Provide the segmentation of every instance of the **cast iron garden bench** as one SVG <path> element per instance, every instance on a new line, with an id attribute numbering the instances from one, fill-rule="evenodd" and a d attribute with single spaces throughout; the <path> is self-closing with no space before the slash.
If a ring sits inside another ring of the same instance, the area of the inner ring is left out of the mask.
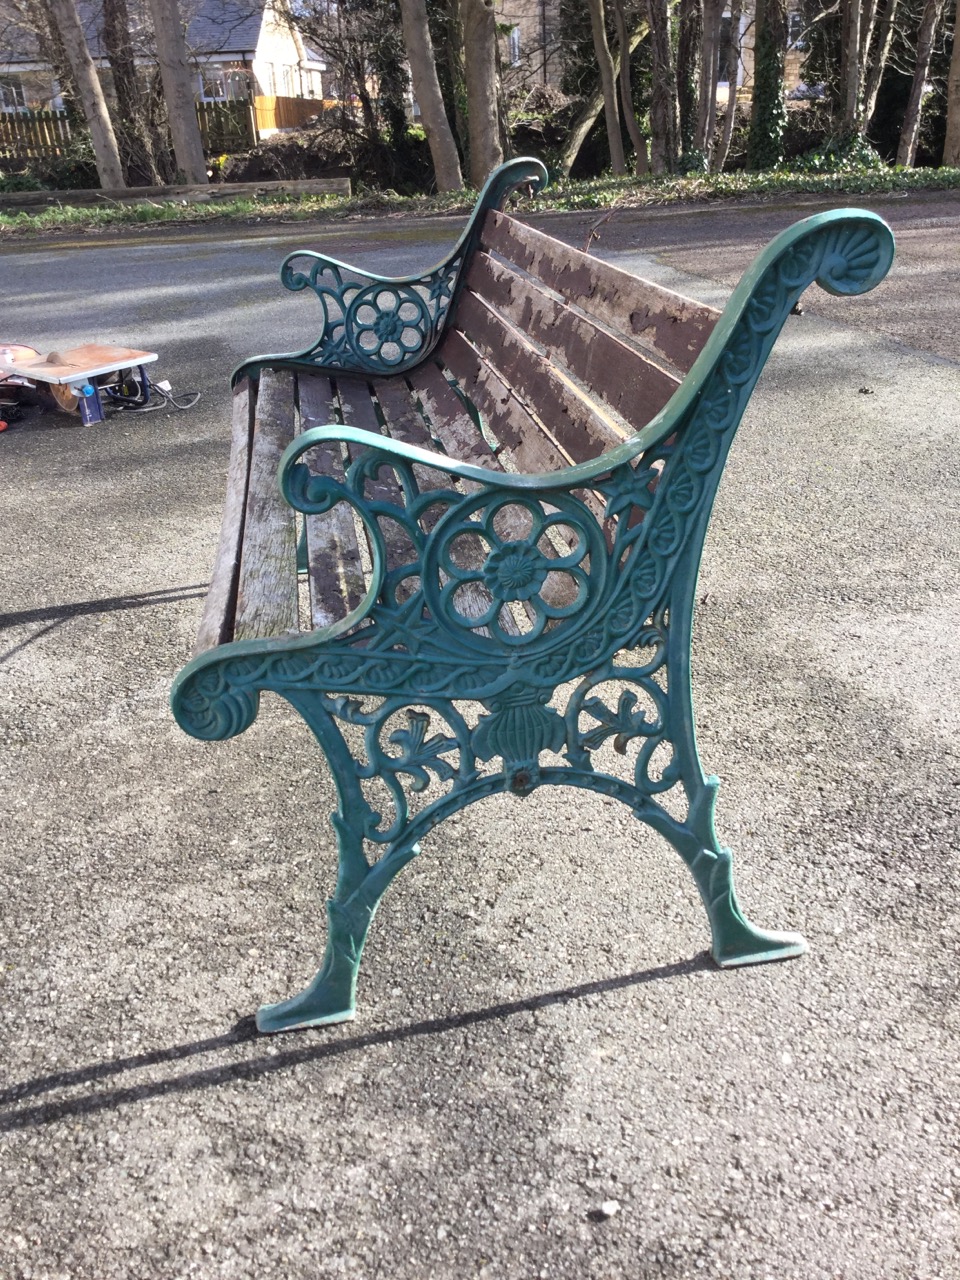
<path id="1" fill-rule="evenodd" d="M 194 658 L 176 679 L 171 702 L 180 726 L 200 739 L 228 739 L 253 723 L 263 689 L 282 695 L 305 719 L 325 754 L 339 797 L 333 824 L 340 852 L 322 969 L 302 994 L 259 1010 L 257 1026 L 267 1032 L 352 1019 L 357 972 L 370 921 L 382 894 L 430 829 L 471 802 L 506 791 L 523 797 L 542 785 L 573 785 L 613 796 L 671 843 L 693 873 L 711 925 L 713 959 L 724 967 L 798 956 L 806 947 L 800 935 L 757 929 L 743 917 L 734 894 L 730 851 L 717 842 L 713 817 L 718 780 L 704 775 L 697 753 L 690 685 L 691 619 L 702 543 L 725 457 L 754 384 L 788 313 L 812 281 L 835 294 L 873 289 L 893 262 L 893 235 L 867 211 L 832 211 L 806 218 L 776 238 L 742 280 L 722 314 L 565 246 L 500 211 L 511 190 L 547 180 L 539 161 L 518 158 L 491 175 L 464 234 L 447 259 L 422 276 L 382 280 L 312 252 L 295 252 L 282 266 L 287 288 L 315 290 L 323 311 L 323 331 L 304 352 L 250 359 L 236 372 L 232 453 L 220 546 Z"/>

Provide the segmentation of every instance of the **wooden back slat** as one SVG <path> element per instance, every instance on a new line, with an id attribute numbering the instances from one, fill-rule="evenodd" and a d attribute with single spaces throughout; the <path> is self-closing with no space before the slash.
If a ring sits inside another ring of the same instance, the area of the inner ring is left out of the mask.
<path id="1" fill-rule="evenodd" d="M 346 615 L 362 601 L 366 588 L 352 509 L 345 503 L 339 503 L 323 515 L 306 516 L 308 570 L 312 619 L 315 627 L 328 625 Z M 298 386 L 301 430 L 336 423 L 340 415 L 333 386 L 329 377 L 300 374 Z M 345 477 L 339 443 L 329 442 L 312 448 L 303 459 L 312 473 L 326 475 L 339 481 Z"/>
<path id="2" fill-rule="evenodd" d="M 458 303 L 456 326 L 495 369 L 500 378 L 524 404 L 530 407 L 568 457 L 577 462 L 586 461 L 621 443 L 627 434 L 608 417 L 603 416 L 597 402 L 541 354 L 522 333 L 512 327 L 479 295 L 465 290 Z M 523 462 L 522 470 L 534 470 Z M 442 345 L 439 354 L 444 359 L 444 349 Z"/>
<path id="3" fill-rule="evenodd" d="M 264 370 L 261 376 L 255 418 L 238 587 L 234 638 L 239 640 L 272 636 L 299 629 L 299 613 L 295 514 L 280 496 L 277 474 L 280 456 L 294 435 L 294 384 L 292 372 Z"/>
<path id="4" fill-rule="evenodd" d="M 412 391 L 421 404 L 429 423 L 432 437 L 443 451 L 456 460 L 500 471 L 503 467 L 496 463 L 494 450 L 474 421 L 469 412 L 436 363 L 429 361 L 410 372 L 409 383 Z"/>
<path id="5" fill-rule="evenodd" d="M 482 355 L 458 332 L 452 332 L 445 341 L 441 354 L 445 365 L 456 378 L 466 395 L 484 419 L 489 435 L 495 439 L 500 447 L 498 452 L 505 452 L 517 471 L 549 472 L 570 464 L 571 458 L 531 415 L 523 402 Z"/>
<path id="6" fill-rule="evenodd" d="M 689 370 L 721 314 L 714 308 L 697 303 L 655 283 L 640 278 L 561 243 L 503 213 L 493 211 L 487 215 L 480 238 L 484 249 L 499 255 L 619 333 L 647 347 L 683 374 Z"/>
<path id="7" fill-rule="evenodd" d="M 572 375 L 587 386 L 634 431 L 642 429 L 668 401 L 680 384 L 680 377 L 666 371 L 638 350 L 539 287 L 534 281 L 480 251 L 473 258 L 467 276 L 467 287 L 493 305 L 509 322 L 536 342 L 553 362 L 562 364 Z"/>
<path id="8" fill-rule="evenodd" d="M 232 425 L 232 444 L 227 476 L 227 492 L 221 526 L 220 539 L 196 642 L 196 652 L 202 652 L 232 638 L 234 626 L 236 591 L 244 527 L 244 515 L 248 483 L 250 442 L 253 420 L 254 394 L 248 379 L 244 379 L 234 391 Z"/>

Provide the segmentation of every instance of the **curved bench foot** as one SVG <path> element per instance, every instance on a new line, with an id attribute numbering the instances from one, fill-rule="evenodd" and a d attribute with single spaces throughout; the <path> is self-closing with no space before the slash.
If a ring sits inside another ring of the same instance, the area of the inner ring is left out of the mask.
<path id="1" fill-rule="evenodd" d="M 744 920 L 740 922 L 735 936 L 731 930 L 724 930 L 724 935 L 719 942 L 715 939 L 710 953 L 717 965 L 723 968 L 742 966 L 792 958 L 802 955 L 808 950 L 808 945 L 802 934 L 762 930 Z"/>
<path id="2" fill-rule="evenodd" d="M 356 894 L 353 901 L 343 905 L 331 899 L 327 901 L 328 930 L 324 963 L 311 983 L 299 994 L 282 1002 L 262 1005 L 256 1014 L 256 1025 L 259 1032 L 270 1033 L 350 1021 L 355 1017 L 355 1001 L 357 977 L 365 939 L 376 905 L 356 900 Z"/>
<path id="3" fill-rule="evenodd" d="M 330 1025 L 355 1020 L 355 1010 L 353 1006 L 336 1008 L 343 1005 L 342 996 L 331 984 L 318 984 L 316 980 L 300 994 L 285 1001 L 261 1005 L 256 1015 L 257 1030 L 267 1034 L 316 1026 Z"/>
<path id="4" fill-rule="evenodd" d="M 742 966 L 792 958 L 803 954 L 809 949 L 806 940 L 798 933 L 767 930 L 753 925 L 744 915 L 737 900 L 732 871 L 732 854 L 724 848 L 714 853 L 703 849 L 691 866 L 709 917 L 712 935 L 711 955 L 717 965 L 724 968 Z"/>

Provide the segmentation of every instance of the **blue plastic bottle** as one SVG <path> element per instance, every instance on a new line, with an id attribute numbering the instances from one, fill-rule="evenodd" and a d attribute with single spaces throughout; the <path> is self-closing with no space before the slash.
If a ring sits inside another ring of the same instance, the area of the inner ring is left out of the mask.
<path id="1" fill-rule="evenodd" d="M 96 387 L 88 383 L 77 389 L 79 400 L 79 409 L 82 421 L 86 424 L 101 422 L 105 419 L 103 409 Z"/>

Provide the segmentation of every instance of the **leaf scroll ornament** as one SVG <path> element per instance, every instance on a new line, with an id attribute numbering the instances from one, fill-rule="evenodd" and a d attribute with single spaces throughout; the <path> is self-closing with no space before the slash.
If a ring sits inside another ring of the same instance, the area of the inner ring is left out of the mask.
<path id="1" fill-rule="evenodd" d="M 390 734 L 388 742 L 399 750 L 398 756 L 386 758 L 392 771 L 398 773 L 406 773 L 412 777 L 411 789 L 416 792 L 423 792 L 429 784 L 429 771 L 434 772 L 442 783 L 455 777 L 457 770 L 451 762 L 442 758 L 444 753 L 459 749 L 457 739 L 436 734 L 429 738 L 426 737 L 431 717 L 422 711 L 407 710 L 408 728 L 397 730 Z"/>

